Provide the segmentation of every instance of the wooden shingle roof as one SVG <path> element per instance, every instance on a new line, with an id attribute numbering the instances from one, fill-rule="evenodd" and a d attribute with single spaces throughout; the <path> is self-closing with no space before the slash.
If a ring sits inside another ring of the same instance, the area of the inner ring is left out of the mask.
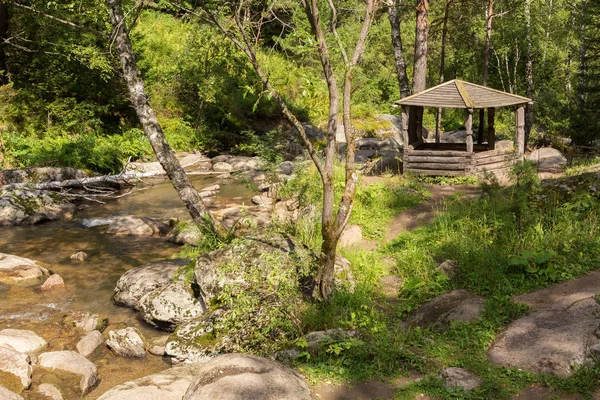
<path id="1" fill-rule="evenodd" d="M 449 108 L 458 108 L 475 109 L 516 105 L 525 104 L 531 102 L 531 99 L 463 81 L 456 79 L 441 84 L 395 102 L 395 104 L 402 105 Z"/>

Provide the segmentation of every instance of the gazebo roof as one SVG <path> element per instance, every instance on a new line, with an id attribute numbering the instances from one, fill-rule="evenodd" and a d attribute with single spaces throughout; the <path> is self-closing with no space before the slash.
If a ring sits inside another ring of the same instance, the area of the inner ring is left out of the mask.
<path id="1" fill-rule="evenodd" d="M 476 109 L 507 106 L 525 104 L 531 102 L 531 99 L 463 81 L 456 79 L 441 84 L 395 102 L 395 104 L 402 105 L 431 107 Z"/>

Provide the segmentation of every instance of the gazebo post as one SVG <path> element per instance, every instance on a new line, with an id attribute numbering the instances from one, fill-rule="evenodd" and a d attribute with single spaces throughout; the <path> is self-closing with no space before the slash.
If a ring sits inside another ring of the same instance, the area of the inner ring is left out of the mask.
<path id="1" fill-rule="evenodd" d="M 488 150 L 494 150 L 495 148 L 495 107 L 492 107 L 487 109 L 488 125 Z"/>
<path id="2" fill-rule="evenodd" d="M 408 148 L 409 144 L 408 122 L 409 116 L 409 110 L 410 106 L 406 106 L 402 105 L 401 110 L 402 120 L 401 118 L 402 128 L 402 134 L 403 146 L 405 153 Z"/>
<path id="3" fill-rule="evenodd" d="M 466 146 L 467 152 L 470 156 L 473 152 L 473 132 L 472 128 L 473 118 L 473 109 L 467 109 L 467 118 L 465 123 L 466 129 Z"/>
<path id="4" fill-rule="evenodd" d="M 516 138 L 518 153 L 518 157 L 523 157 L 525 148 L 525 144 L 524 139 L 525 141 L 524 126 L 524 105 L 522 104 L 517 106 L 515 110 L 516 132 Z"/>

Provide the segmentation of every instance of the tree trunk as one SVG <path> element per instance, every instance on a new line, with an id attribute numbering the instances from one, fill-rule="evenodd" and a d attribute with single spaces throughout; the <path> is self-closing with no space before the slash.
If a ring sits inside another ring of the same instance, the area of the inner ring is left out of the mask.
<path id="1" fill-rule="evenodd" d="M 531 28 L 531 17 L 530 13 L 531 5 L 531 0 L 525 0 L 525 7 L 526 31 L 527 48 L 525 68 L 526 86 L 526 97 L 533 98 L 534 93 L 533 70 Z M 526 148 L 528 143 L 533 123 L 534 113 L 533 103 L 527 103 L 525 110 L 524 143 Z"/>
<path id="2" fill-rule="evenodd" d="M 449 7 L 453 0 L 446 0 L 444 11 L 443 25 L 442 30 L 441 48 L 440 63 L 440 71 L 439 78 L 440 84 L 444 82 L 446 47 L 447 32 L 448 30 L 447 26 L 448 20 Z M 438 108 L 436 118 L 436 143 L 440 143 L 441 127 L 441 123 L 443 112 L 443 108 Z"/>
<path id="3" fill-rule="evenodd" d="M 5 2 L 0 2 L 0 85 L 4 85 L 8 83 L 7 61 L 4 41 L 8 38 L 8 21 L 9 23 L 8 4 Z"/>
<path id="4" fill-rule="evenodd" d="M 403 98 L 410 95 L 410 88 L 408 80 L 406 61 L 404 56 L 400 25 L 400 18 L 398 12 L 399 0 L 389 0 L 387 5 L 388 7 L 388 16 L 391 28 L 391 35 L 396 67 L 397 76 L 400 92 L 400 97 Z"/>
<path id="5" fill-rule="evenodd" d="M 586 33 L 586 1 L 584 0 L 581 6 L 581 17 L 580 36 L 579 59 L 579 73 L 578 96 L 578 104 L 581 110 L 583 110 L 585 106 L 585 93 L 587 92 L 585 74 L 586 76 L 586 62 L 587 44 L 585 39 Z"/>
<path id="6" fill-rule="evenodd" d="M 485 49 L 484 53 L 483 74 L 483 78 L 482 85 L 487 87 L 488 81 L 489 61 L 490 55 L 491 43 L 492 25 L 494 16 L 493 11 L 494 0 L 489 0 L 488 5 L 486 24 L 486 28 Z M 483 134 L 485 122 L 485 110 L 480 108 L 479 113 L 479 125 L 477 139 L 478 144 L 481 144 L 483 141 Z"/>
<path id="7" fill-rule="evenodd" d="M 414 60 L 413 83 L 413 95 L 426 89 L 427 58 L 428 46 L 428 18 L 429 0 L 417 0 L 416 11 L 416 20 L 415 43 Z"/>
<path id="8" fill-rule="evenodd" d="M 194 222 L 203 224 L 210 215 L 197 191 L 190 182 L 167 142 L 153 110 L 149 103 L 143 82 L 135 60 L 124 17 L 120 0 L 107 0 L 111 21 L 114 31 L 114 44 L 119 54 L 124 76 L 129 90 L 130 99 L 146 135 L 149 140 L 158 160 L 165 171 L 176 191 L 186 207 Z"/>

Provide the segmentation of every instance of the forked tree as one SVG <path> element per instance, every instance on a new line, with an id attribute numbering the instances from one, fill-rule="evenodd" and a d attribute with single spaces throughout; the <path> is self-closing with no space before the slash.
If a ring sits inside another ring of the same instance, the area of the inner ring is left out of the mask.
<path id="1" fill-rule="evenodd" d="M 321 221 L 322 244 L 318 270 L 314 279 L 313 298 L 330 299 L 333 289 L 333 281 L 338 242 L 349 220 L 352 210 L 358 177 L 355 168 L 355 132 L 351 123 L 351 99 L 353 74 L 360 62 L 364 52 L 369 30 L 379 0 L 367 0 L 361 29 L 353 51 L 349 54 L 337 30 L 337 8 L 332 0 L 328 0 L 322 6 L 330 12 L 329 29 L 342 57 L 344 70 L 341 96 L 324 27 L 324 23 L 320 13 L 318 0 L 300 0 L 301 5 L 310 25 L 315 45 L 328 89 L 329 109 L 325 148 L 322 155 L 314 148 L 308 137 L 304 127 L 290 109 L 284 99 L 270 80 L 267 72 L 257 58 L 261 28 L 252 23 L 248 16 L 250 7 L 264 6 L 268 12 L 268 2 L 257 3 L 244 0 L 237 0 L 226 4 L 216 3 L 209 4 L 203 1 L 197 3 L 198 10 L 187 8 L 177 3 L 170 3 L 174 7 L 211 22 L 246 55 L 262 82 L 265 89 L 278 104 L 284 117 L 297 131 L 305 148 L 314 164 L 320 177 L 323 190 L 323 199 Z M 345 162 L 345 182 L 342 197 L 336 208 L 334 192 L 334 165 L 337 155 L 336 135 L 340 108 L 340 97 L 342 104 L 342 120 L 346 139 Z"/>

